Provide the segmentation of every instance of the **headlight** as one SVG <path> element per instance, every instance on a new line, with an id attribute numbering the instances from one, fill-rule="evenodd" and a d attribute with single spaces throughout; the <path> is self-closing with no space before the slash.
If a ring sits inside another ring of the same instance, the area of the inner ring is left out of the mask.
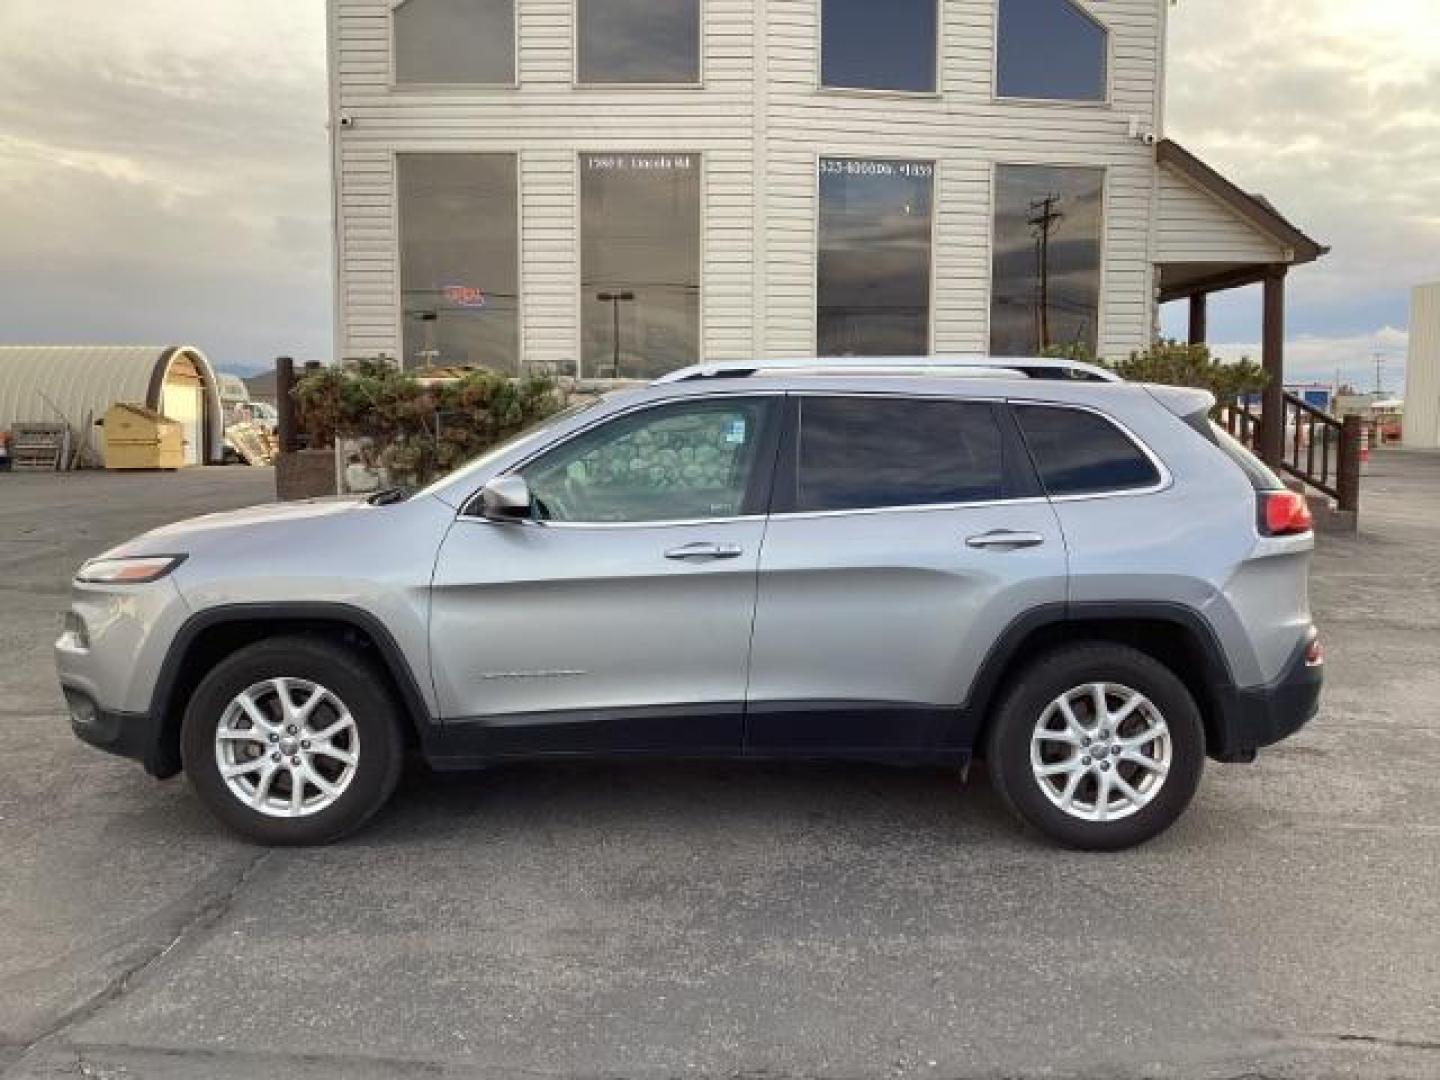
<path id="1" fill-rule="evenodd" d="M 77 581 L 89 583 L 112 583 L 133 584 L 153 582 L 167 575 L 186 558 L 182 555 L 91 560 L 84 564 L 77 575 Z"/>

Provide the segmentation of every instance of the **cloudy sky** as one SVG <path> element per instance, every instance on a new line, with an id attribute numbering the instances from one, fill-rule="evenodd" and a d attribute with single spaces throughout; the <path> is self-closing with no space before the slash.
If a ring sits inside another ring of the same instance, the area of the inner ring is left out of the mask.
<path id="1" fill-rule="evenodd" d="M 322 359 L 330 355 L 331 303 L 323 0 L 0 0 L 0 340 L 7 342 L 194 341 L 225 367 L 261 366 L 278 353 Z M 1262 192 L 1334 252 L 1323 264 L 1296 272 L 1291 286 L 1291 370 L 1329 380 L 1340 365 L 1351 382 L 1374 382 L 1373 352 L 1384 353 L 1392 385 L 1403 369 L 1409 287 L 1440 278 L 1440 23 L 1431 0 L 1181 0 L 1172 14 L 1168 131 L 1247 188 Z M 1216 303 L 1211 335 L 1233 352 L 1255 352 L 1259 334 L 1259 298 L 1247 289 Z M 1169 332 L 1183 333 L 1183 317 L 1167 311 Z"/>

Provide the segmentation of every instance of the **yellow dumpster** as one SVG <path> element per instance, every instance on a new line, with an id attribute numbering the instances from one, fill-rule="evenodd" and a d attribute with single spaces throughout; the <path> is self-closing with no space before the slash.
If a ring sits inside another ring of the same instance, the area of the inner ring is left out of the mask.
<path id="1" fill-rule="evenodd" d="M 133 403 L 115 403 L 106 413 L 103 421 L 106 468 L 114 470 L 135 469 L 179 469 L 185 466 L 183 425 L 147 407 Z"/>

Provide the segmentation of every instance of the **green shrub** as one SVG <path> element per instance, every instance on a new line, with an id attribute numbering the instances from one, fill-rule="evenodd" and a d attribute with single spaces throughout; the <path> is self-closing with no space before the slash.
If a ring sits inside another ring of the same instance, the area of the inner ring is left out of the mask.
<path id="1" fill-rule="evenodd" d="M 1047 356 L 1097 363 L 1129 381 L 1199 388 L 1211 391 L 1217 399 L 1217 410 L 1249 395 L 1259 393 L 1268 384 L 1268 377 L 1261 367 L 1248 358 L 1228 362 L 1215 357 L 1206 344 L 1193 345 L 1173 340 L 1160 340 L 1144 350 L 1131 353 L 1128 358 L 1116 360 L 1095 360 L 1084 347 L 1070 346 L 1047 350 Z"/>
<path id="2" fill-rule="evenodd" d="M 412 374 L 401 371 L 385 361 L 368 361 L 324 369 L 300 379 L 294 391 L 301 427 L 313 447 L 333 446 L 338 438 L 369 440 L 377 452 L 374 464 L 384 468 L 392 480 L 423 485 L 561 409 L 565 395 L 552 379 L 527 376 L 517 380 L 480 368 L 454 381 L 424 387 Z"/>

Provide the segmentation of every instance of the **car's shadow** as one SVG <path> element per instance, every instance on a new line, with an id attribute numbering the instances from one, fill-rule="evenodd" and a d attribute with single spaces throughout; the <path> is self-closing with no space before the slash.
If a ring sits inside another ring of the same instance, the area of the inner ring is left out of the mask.
<path id="1" fill-rule="evenodd" d="M 775 835 L 792 835 L 821 827 L 859 833 L 900 831 L 915 841 L 928 836 L 949 841 L 965 836 L 1015 839 L 1021 832 L 990 789 L 982 766 L 973 767 L 966 781 L 957 769 L 905 768 L 863 763 L 608 760 L 541 761 L 507 764 L 471 772 L 437 772 L 418 762 L 409 763 L 392 803 L 362 835 L 372 844 L 404 843 L 478 832 L 506 834 L 518 830 L 586 829 L 607 833 L 665 825 L 694 830 L 698 837 L 723 829 L 759 827 Z"/>

